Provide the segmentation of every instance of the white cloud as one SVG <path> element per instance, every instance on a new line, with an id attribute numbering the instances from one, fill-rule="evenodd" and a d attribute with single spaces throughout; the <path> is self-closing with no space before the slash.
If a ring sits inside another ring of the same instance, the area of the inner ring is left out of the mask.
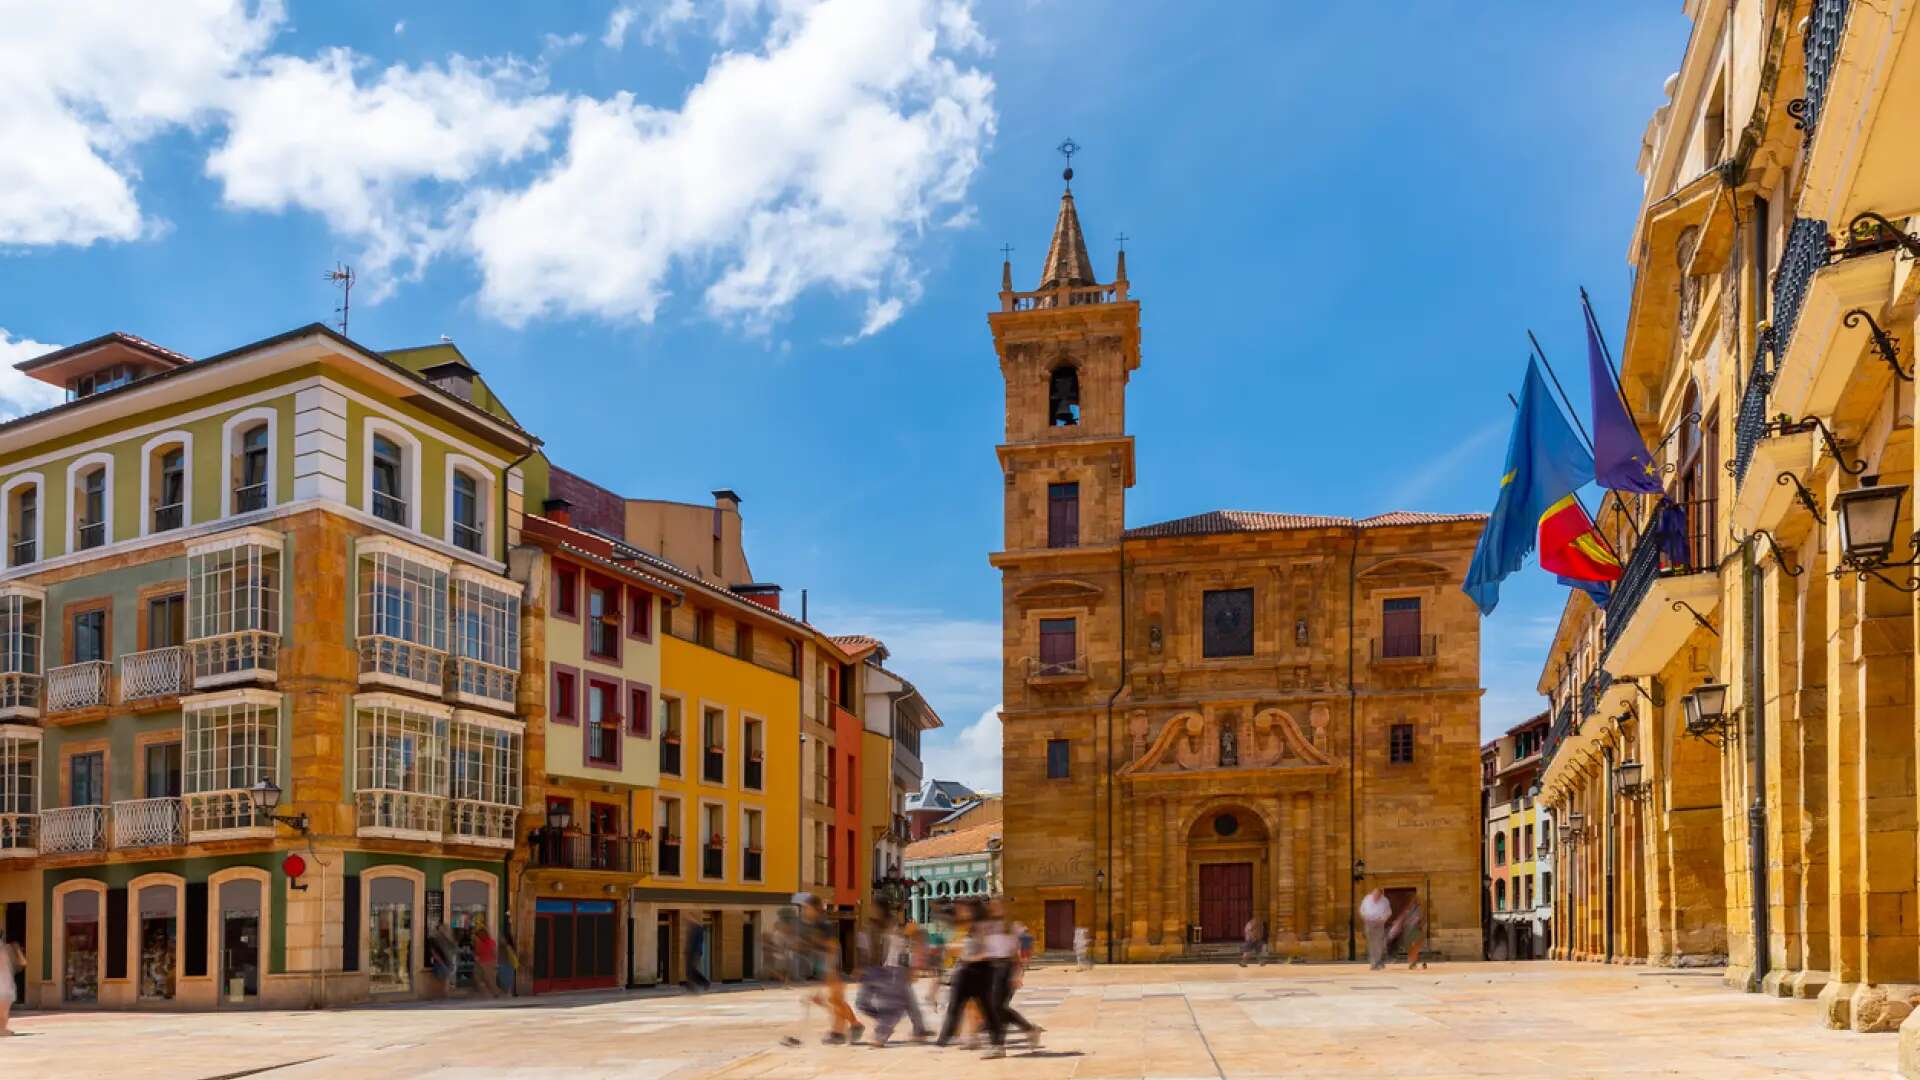
<path id="1" fill-rule="evenodd" d="M 133 150 L 167 128 L 202 122 L 224 95 L 228 79 L 264 47 L 284 16 L 278 0 L 249 5 L 233 0 L 193 0 L 165 5 L 42 4 L 0 0 L 0 147 L 0 245 L 88 244 L 100 240 L 134 240 L 155 231 L 134 193 Z"/>
<path id="2" fill-rule="evenodd" d="M 929 779 L 957 780 L 980 792 L 999 792 L 1004 790 L 1002 775 L 1002 726 L 999 713 L 1001 706 L 996 704 L 983 712 L 976 720 L 958 731 L 954 737 L 941 743 L 928 742 L 923 748 L 924 774 Z"/>
<path id="3" fill-rule="evenodd" d="M 43 343 L 29 339 L 12 337 L 4 328 L 0 328 L 0 420 L 10 419 L 59 404 L 65 396 L 61 389 L 23 375 L 13 369 L 12 365 L 56 351 L 63 346 Z"/>
<path id="4" fill-rule="evenodd" d="M 226 138 L 208 158 L 208 173 L 222 182 L 225 202 L 235 207 L 276 212 L 295 206 L 322 214 L 335 231 L 361 244 L 362 270 L 375 300 L 393 287 L 381 270 L 413 271 L 449 245 L 458 232 L 445 214 L 464 184 L 484 170 L 546 149 L 548 133 L 563 115 L 564 99 L 544 93 L 538 73 L 523 64 L 478 62 L 454 55 L 445 66 L 393 67 L 371 74 L 365 60 L 344 49 L 331 49 L 310 60 L 278 55 L 263 61 L 231 103 Z"/>
<path id="5" fill-rule="evenodd" d="M 564 154 L 525 188 L 489 190 L 479 198 L 469 241 L 482 273 L 482 307 L 511 324 L 547 313 L 651 321 L 679 275 L 700 291 L 708 313 L 757 330 L 779 316 L 802 292 L 821 287 L 883 304 L 918 287 L 907 251 L 929 224 L 959 209 L 995 126 L 990 77 L 956 63 L 953 53 L 975 47 L 978 35 L 959 0 L 827 0 L 804 8 L 783 8 L 772 20 L 761 50 L 722 52 L 676 111 L 651 107 L 627 95 L 574 101 Z"/>
<path id="6" fill-rule="evenodd" d="M 706 315 L 757 333 L 767 331 L 802 294 L 819 289 L 860 302 L 859 338 L 884 329 L 921 295 L 915 248 L 932 227 L 971 219 L 966 194 L 996 127 L 992 79 L 961 59 L 988 51 L 966 0 L 728 0 L 700 7 L 683 0 L 632 0 L 611 14 L 604 40 L 616 46 L 637 30 L 649 42 L 698 24 L 720 49 L 674 108 L 653 107 L 624 92 L 604 98 L 550 93 L 542 63 L 452 56 L 438 63 L 381 67 L 343 47 L 301 56 L 269 51 L 284 16 L 280 0 L 195 0 L 166 9 L 0 3 L 0 148 L 0 243 L 46 245 L 137 239 L 163 228 L 140 208 L 132 150 L 164 130 L 186 127 L 213 132 L 206 167 L 229 207 L 265 212 L 312 211 L 351 244 L 372 300 L 450 252 L 472 256 L 480 273 L 482 309 L 510 324 L 549 314 L 650 321 L 670 295 L 697 296 Z M 582 40 L 546 34 L 543 56 Z"/>
<path id="7" fill-rule="evenodd" d="M 397 21 L 394 25 L 393 32 L 396 35 L 404 35 L 407 25 L 405 19 Z"/>

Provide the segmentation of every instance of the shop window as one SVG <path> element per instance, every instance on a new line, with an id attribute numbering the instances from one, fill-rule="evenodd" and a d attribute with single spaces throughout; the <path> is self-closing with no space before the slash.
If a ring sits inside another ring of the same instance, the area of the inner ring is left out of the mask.
<path id="1" fill-rule="evenodd" d="M 416 900 L 416 884 L 411 878 L 389 875 L 372 878 L 367 884 L 368 916 L 367 934 L 369 993 L 406 993 L 413 988 L 412 974 L 416 964 L 415 916 Z"/>
<path id="2" fill-rule="evenodd" d="M 179 938 L 178 888 L 171 883 L 149 885 L 141 888 L 135 898 L 138 914 L 137 936 L 138 948 L 138 995 L 143 1000 L 169 1000 L 175 997 L 177 945 Z"/>

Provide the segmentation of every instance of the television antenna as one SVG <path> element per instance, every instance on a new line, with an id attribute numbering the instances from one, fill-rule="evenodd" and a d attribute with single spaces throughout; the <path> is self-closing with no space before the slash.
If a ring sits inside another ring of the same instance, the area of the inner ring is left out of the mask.
<path id="1" fill-rule="evenodd" d="M 348 334 L 350 307 L 350 294 L 356 280 L 355 273 L 350 266 L 337 262 L 335 268 L 323 274 L 323 278 L 341 289 L 341 302 L 335 309 L 335 313 L 338 317 L 338 329 L 343 336 Z"/>

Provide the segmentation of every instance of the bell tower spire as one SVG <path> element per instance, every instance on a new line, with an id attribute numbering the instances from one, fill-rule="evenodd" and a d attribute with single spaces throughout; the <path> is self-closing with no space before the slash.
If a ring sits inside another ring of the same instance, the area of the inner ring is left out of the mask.
<path id="1" fill-rule="evenodd" d="M 1067 166 L 1063 171 L 1063 179 L 1066 183 L 1038 289 L 1047 290 L 1070 286 L 1092 286 L 1095 280 L 1082 229 L 1074 203 L 1071 187 L 1074 172 L 1071 166 L 1071 157 L 1081 148 L 1069 138 L 1056 149 L 1067 159 Z"/>

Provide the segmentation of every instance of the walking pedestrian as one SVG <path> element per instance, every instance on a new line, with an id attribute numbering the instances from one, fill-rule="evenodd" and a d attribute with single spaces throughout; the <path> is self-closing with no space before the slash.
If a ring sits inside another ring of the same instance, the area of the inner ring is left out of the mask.
<path id="1" fill-rule="evenodd" d="M 501 992 L 497 971 L 499 961 L 497 944 L 485 925 L 477 927 L 473 937 L 473 968 L 476 984 L 488 998 L 499 996 Z"/>
<path id="2" fill-rule="evenodd" d="M 1407 949 L 1410 970 L 1429 966 L 1419 958 L 1425 939 L 1423 910 L 1418 899 L 1410 901 L 1389 930 L 1389 936 Z"/>
<path id="3" fill-rule="evenodd" d="M 500 978 L 500 984 L 507 996 L 517 996 L 518 972 L 520 965 L 520 960 L 510 932 L 499 939 L 499 955 L 498 974 Z"/>
<path id="4" fill-rule="evenodd" d="M 988 1030 L 992 1046 L 987 1057 L 1004 1057 L 1004 1031 L 999 1010 L 993 1006 L 993 968 L 988 943 L 992 928 L 987 926 L 976 901 L 965 900 L 956 905 L 956 928 L 965 932 L 960 956 L 952 971 L 946 1011 L 936 1045 L 943 1046 L 950 1044 L 968 1007 L 977 1007 Z"/>
<path id="5" fill-rule="evenodd" d="M 1371 970 L 1383 969 L 1389 941 L 1387 925 L 1392 915 L 1392 906 L 1383 889 L 1377 888 L 1368 893 L 1360 904 L 1359 913 L 1365 927 L 1370 965 Z"/>
<path id="6" fill-rule="evenodd" d="M 443 998 L 450 996 L 453 986 L 458 963 L 459 947 L 443 919 L 436 921 L 428 933 L 426 952 L 427 963 L 437 984 L 437 996 Z"/>
<path id="7" fill-rule="evenodd" d="M 887 912 L 878 911 L 864 935 L 872 952 L 860 973 L 861 988 L 856 1007 L 874 1020 L 874 1048 L 884 1048 L 903 1015 L 909 1018 L 916 1039 L 925 1039 L 928 1033 L 910 982 L 913 948 L 908 929 L 897 924 Z"/>
<path id="8" fill-rule="evenodd" d="M 832 922 L 819 898 L 810 894 L 803 894 L 801 930 L 809 952 L 819 965 L 823 985 L 821 991 L 812 999 L 826 1007 L 829 1019 L 829 1029 L 822 1041 L 829 1044 L 857 1043 L 865 1031 L 845 999 L 845 982 L 841 954 Z"/>
<path id="9" fill-rule="evenodd" d="M 7 939 L 4 935 L 0 935 L 0 1037 L 10 1036 L 14 1034 L 8 1026 L 11 1008 L 15 999 L 15 973 L 25 968 L 26 958 L 20 945 Z"/>
<path id="10" fill-rule="evenodd" d="M 1073 947 L 1078 968 L 1083 971 L 1090 970 L 1092 966 L 1091 951 L 1091 934 L 1085 926 L 1076 926 L 1073 937 Z"/>
<path id="11" fill-rule="evenodd" d="M 1011 1005 L 1015 989 L 1021 984 L 1030 949 L 1024 947 L 1019 924 L 1007 925 L 1003 901 L 997 898 L 989 902 L 989 918 L 994 927 L 990 934 L 988 945 L 993 965 L 993 1007 L 998 1013 L 1003 1034 L 1008 1027 L 1019 1027 L 1026 1036 L 1029 1049 L 1037 1049 L 1044 1029 L 1030 1022 Z"/>
<path id="12" fill-rule="evenodd" d="M 710 988 L 710 980 L 703 968 L 707 935 L 706 925 L 703 921 L 695 920 L 690 923 L 687 939 L 686 984 L 693 993 L 702 993 Z"/>
<path id="13" fill-rule="evenodd" d="M 948 942 L 945 930 L 938 922 L 928 924 L 926 935 L 927 972 L 929 976 L 926 994 L 926 1005 L 931 1009 L 938 1008 L 940 989 L 947 976 Z"/>
<path id="14" fill-rule="evenodd" d="M 1240 955 L 1239 966 L 1246 967 L 1250 958 L 1257 959 L 1261 967 L 1266 965 L 1267 959 L 1266 949 L 1267 939 L 1265 923 L 1257 913 L 1250 917 L 1243 930 L 1243 938 Z"/>

